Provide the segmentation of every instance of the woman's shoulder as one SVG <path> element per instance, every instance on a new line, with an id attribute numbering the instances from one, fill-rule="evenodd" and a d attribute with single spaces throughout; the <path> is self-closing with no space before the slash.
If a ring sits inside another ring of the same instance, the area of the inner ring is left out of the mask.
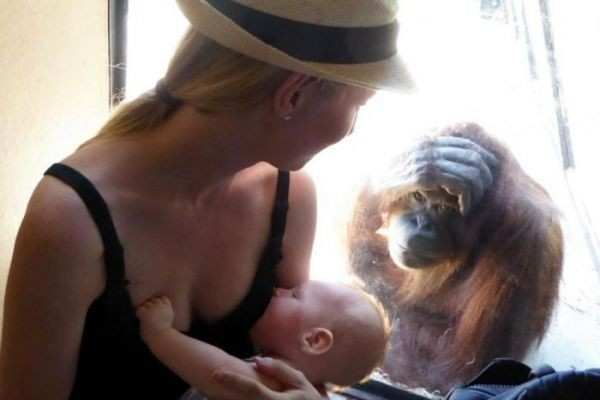
<path id="1" fill-rule="evenodd" d="M 246 190 L 254 191 L 258 187 L 263 189 L 274 188 L 276 187 L 279 174 L 285 172 L 265 162 L 260 162 L 239 172 L 237 178 L 241 184 L 240 188 Z M 303 189 L 309 189 L 314 188 L 314 185 L 311 176 L 304 170 L 295 171 L 289 172 L 290 182 L 301 187 Z"/>
<path id="2" fill-rule="evenodd" d="M 66 398 L 76 361 L 81 332 L 89 306 L 104 288 L 101 254 L 86 221 L 84 208 L 70 189 L 54 178 L 44 177 L 34 189 L 16 239 L 6 290 L 3 336 L 6 346 L 3 350 L 2 371 L 8 382 L 28 382 L 32 385 L 25 390 L 21 387 L 5 387 L 12 393 L 41 393 L 43 389 L 50 393 L 48 398 Z M 28 398 L 36 397 L 23 395 Z"/>
<path id="3" fill-rule="evenodd" d="M 73 189 L 59 180 L 51 176 L 44 176 L 33 191 L 28 204 L 23 221 L 23 228 L 28 227 L 38 232 L 37 239 L 43 240 L 48 243 L 69 243 L 65 251 L 75 252 L 79 251 L 92 255 L 100 256 L 102 252 L 101 240 L 93 221 L 83 201 Z"/>
<path id="4" fill-rule="evenodd" d="M 230 188 L 233 195 L 238 199 L 242 201 L 249 201 L 253 203 L 257 201 L 261 202 L 265 200 L 269 194 L 274 192 L 276 185 L 278 170 L 274 167 L 266 163 L 261 162 L 239 171 L 234 177 Z"/>
<path id="5" fill-rule="evenodd" d="M 34 190 L 29 202 L 16 239 L 11 266 L 11 284 L 14 290 L 25 290 L 35 291 L 40 299 L 57 301 L 61 299 L 71 302 L 70 307 L 82 310 L 95 298 L 100 294 L 104 286 L 104 271 L 102 267 L 102 256 L 103 252 L 100 238 L 85 207 L 71 189 L 52 177 L 43 177 Z"/>
<path id="6" fill-rule="evenodd" d="M 245 201 L 257 201 L 271 203 L 274 199 L 277 188 L 279 175 L 281 171 L 269 164 L 262 162 L 254 165 L 240 172 L 236 178 L 235 190 L 237 196 Z M 301 170 L 289 173 L 289 190 L 288 194 L 290 203 L 303 203 L 307 201 L 311 201 L 315 196 L 315 186 L 313 181 L 309 174 Z"/>

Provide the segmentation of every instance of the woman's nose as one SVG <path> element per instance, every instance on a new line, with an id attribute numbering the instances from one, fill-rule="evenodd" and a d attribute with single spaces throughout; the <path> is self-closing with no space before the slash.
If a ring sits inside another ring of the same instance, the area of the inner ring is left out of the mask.
<path id="1" fill-rule="evenodd" d="M 362 100 L 361 104 L 364 105 L 376 94 L 376 91 L 371 89 L 363 88 L 361 88 L 361 94 Z"/>
<path id="2" fill-rule="evenodd" d="M 366 90 L 366 94 L 367 98 L 368 99 L 372 98 L 377 92 L 376 90 L 370 89 L 364 89 Z"/>

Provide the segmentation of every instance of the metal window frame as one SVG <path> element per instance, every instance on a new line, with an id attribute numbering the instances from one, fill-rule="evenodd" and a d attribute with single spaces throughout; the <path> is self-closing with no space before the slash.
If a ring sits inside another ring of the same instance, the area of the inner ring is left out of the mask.
<path id="1" fill-rule="evenodd" d="M 554 45 L 554 35 L 552 29 L 552 22 L 549 5 L 547 0 L 539 0 L 540 14 L 540 18 L 543 26 L 544 36 L 544 40 L 547 54 L 547 62 L 550 69 L 552 89 L 554 100 L 556 121 L 557 125 L 562 158 L 563 169 L 575 168 L 575 161 L 573 152 L 571 136 L 566 107 L 563 100 L 562 89 L 562 85 L 557 64 Z"/>
<path id="2" fill-rule="evenodd" d="M 540 16 L 543 25 L 544 37 L 548 65 L 550 69 L 552 89 L 554 100 L 556 120 L 562 159 L 562 164 L 567 188 L 580 225 L 596 271 L 600 276 L 600 244 L 592 223 L 584 196 L 582 195 L 576 179 L 577 171 L 566 104 L 563 99 L 562 83 L 554 47 L 554 34 L 552 28 L 552 15 L 548 0 L 539 0 Z"/>
<path id="3" fill-rule="evenodd" d="M 109 52 L 109 107 L 114 108 L 122 101 L 125 96 L 126 84 L 127 23 L 128 5 L 128 0 L 108 0 L 108 30 Z"/>

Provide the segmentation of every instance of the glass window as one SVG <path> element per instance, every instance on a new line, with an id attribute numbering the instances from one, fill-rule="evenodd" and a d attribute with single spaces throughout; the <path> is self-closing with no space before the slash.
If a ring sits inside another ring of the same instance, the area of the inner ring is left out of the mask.
<path id="1" fill-rule="evenodd" d="M 593 367 L 600 364 L 600 272 L 597 232 L 600 228 L 600 199 L 595 179 L 599 171 L 600 115 L 594 98 L 600 91 L 600 56 L 594 45 L 600 38 L 600 2 L 570 2 L 556 0 L 421 0 L 401 3 L 399 49 L 405 55 L 420 91 L 412 94 L 379 93 L 362 111 L 352 136 L 316 156 L 307 167 L 317 183 L 319 216 L 313 260 L 313 277 L 319 279 L 346 280 L 344 234 L 356 191 L 366 176 L 381 167 L 379 161 L 405 148 L 416 137 L 429 128 L 456 121 L 475 120 L 508 145 L 527 172 L 547 189 L 563 215 L 566 253 L 559 303 L 549 330 L 542 343 L 526 360 L 532 364 L 549 363 L 557 369 Z M 173 3 L 156 0 L 129 0 L 127 99 L 152 88 L 165 71 L 166 64 L 187 24 Z"/>

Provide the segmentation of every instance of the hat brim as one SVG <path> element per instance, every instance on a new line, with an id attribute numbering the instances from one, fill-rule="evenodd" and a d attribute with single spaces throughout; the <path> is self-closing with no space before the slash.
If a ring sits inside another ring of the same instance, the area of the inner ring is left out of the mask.
<path id="1" fill-rule="evenodd" d="M 302 61 L 293 57 L 278 49 L 267 44 L 246 31 L 225 15 L 216 10 L 204 0 L 178 0 L 178 4 L 187 18 L 196 30 L 225 47 L 252 58 L 290 70 L 352 85 L 373 89 L 380 89 L 405 92 L 414 89 L 414 83 L 402 58 L 397 54 L 390 58 L 378 62 L 354 64 L 328 64 Z"/>

